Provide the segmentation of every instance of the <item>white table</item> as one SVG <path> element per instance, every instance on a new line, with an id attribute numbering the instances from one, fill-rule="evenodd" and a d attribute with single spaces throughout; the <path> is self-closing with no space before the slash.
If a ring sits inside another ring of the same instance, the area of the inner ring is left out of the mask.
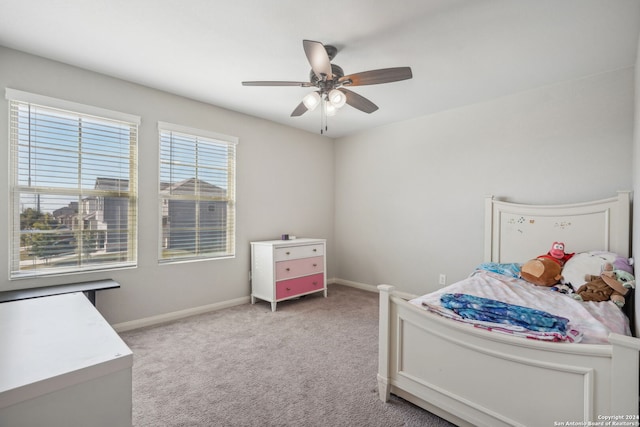
<path id="1" fill-rule="evenodd" d="M 0 426 L 35 427 L 39 426 L 56 427 L 91 426 L 99 427 L 132 426 L 132 352 L 90 302 L 81 292 L 4 303 L 0 304 Z"/>

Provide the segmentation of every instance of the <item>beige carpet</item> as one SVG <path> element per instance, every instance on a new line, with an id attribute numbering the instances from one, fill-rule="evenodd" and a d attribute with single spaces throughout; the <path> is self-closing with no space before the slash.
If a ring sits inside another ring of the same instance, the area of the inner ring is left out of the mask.
<path id="1" fill-rule="evenodd" d="M 388 404 L 378 399 L 377 380 L 378 294 L 338 285 L 330 285 L 328 299 L 316 294 L 278 304 L 278 310 L 273 314 L 268 303 L 261 302 L 234 307 L 158 326 L 126 332 L 121 334 L 134 353 L 133 382 L 133 426 L 382 426 L 451 426 L 447 422 L 394 396 Z"/>

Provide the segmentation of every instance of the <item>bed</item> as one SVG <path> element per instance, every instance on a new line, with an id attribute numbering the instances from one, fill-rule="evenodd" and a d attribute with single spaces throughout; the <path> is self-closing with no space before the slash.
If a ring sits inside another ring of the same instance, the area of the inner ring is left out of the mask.
<path id="1" fill-rule="evenodd" d="M 608 425 L 638 425 L 639 367 L 640 339 L 620 333 L 609 333 L 604 344 L 541 341 L 498 333 L 451 320 L 419 307 L 407 295 L 398 292 L 391 285 L 380 285 L 379 363 L 378 380 L 380 399 L 386 403 L 392 393 L 458 425 L 501 426 L 548 426 L 571 425 Z M 497 263 L 524 262 L 549 247 L 551 242 L 564 241 L 572 252 L 579 253 L 596 250 L 610 251 L 628 257 L 630 253 L 631 192 L 620 191 L 616 197 L 592 202 L 551 206 L 541 206 L 511 203 L 489 197 L 485 198 L 485 261 Z M 632 292 L 624 308 L 633 313 L 637 292 Z M 639 330 L 633 319 L 631 329 Z"/>

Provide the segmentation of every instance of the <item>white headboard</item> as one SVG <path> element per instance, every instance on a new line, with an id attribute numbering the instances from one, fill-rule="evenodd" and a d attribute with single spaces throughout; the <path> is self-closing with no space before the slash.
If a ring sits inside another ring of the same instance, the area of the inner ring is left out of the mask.
<path id="1" fill-rule="evenodd" d="M 531 205 L 511 203 L 497 200 L 492 196 L 485 197 L 485 261 L 505 263 L 516 262 L 521 263 L 549 251 L 553 242 L 557 241 L 564 242 L 568 253 L 576 253 L 594 250 L 604 250 L 617 253 L 626 257 L 630 257 L 631 227 L 631 191 L 618 191 L 617 196 L 612 198 L 582 203 L 559 205 Z M 635 330 L 635 336 L 640 336 L 640 292 L 634 292 L 632 301 L 625 305 L 624 310 Z"/>
<path id="2" fill-rule="evenodd" d="M 564 242 L 568 253 L 595 250 L 603 250 L 615 252 L 626 257 L 630 256 L 631 198 L 631 191 L 618 191 L 617 197 L 589 202 L 559 205 L 535 205 L 519 204 L 496 200 L 493 196 L 487 196 L 485 200 L 485 261 L 506 263 L 513 262 L 523 262 L 549 251 L 553 242 L 557 241 Z"/>

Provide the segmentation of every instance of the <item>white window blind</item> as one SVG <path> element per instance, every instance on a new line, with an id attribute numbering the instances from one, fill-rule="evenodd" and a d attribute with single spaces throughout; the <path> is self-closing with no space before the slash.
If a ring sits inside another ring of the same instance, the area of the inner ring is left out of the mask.
<path id="1" fill-rule="evenodd" d="M 10 123 L 10 164 L 12 226 L 10 272 L 11 278 L 136 266 L 137 210 L 137 132 L 139 117 L 8 89 L 5 95 L 9 101 Z"/>
<path id="2" fill-rule="evenodd" d="M 186 260 L 230 257 L 235 255 L 235 174 L 237 138 L 201 130 L 184 127 L 168 123 L 159 123 L 160 147 L 159 209 L 161 218 L 159 257 L 160 263 Z"/>

